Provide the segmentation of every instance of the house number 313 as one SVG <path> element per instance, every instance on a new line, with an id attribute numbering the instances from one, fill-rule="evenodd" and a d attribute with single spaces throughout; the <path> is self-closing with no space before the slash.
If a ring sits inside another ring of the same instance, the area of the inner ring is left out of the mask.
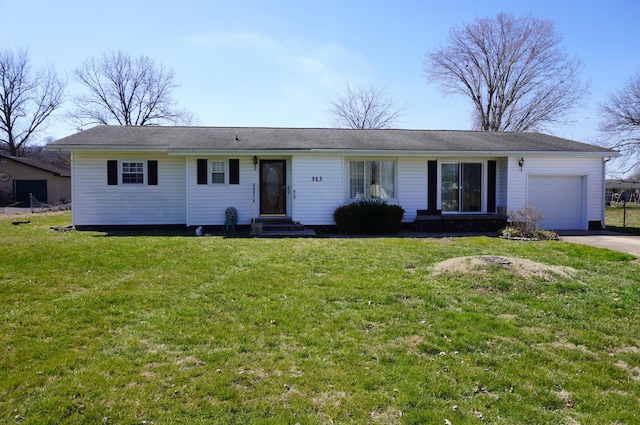
<path id="1" fill-rule="evenodd" d="M 323 180 L 322 176 L 312 176 L 311 181 L 314 182 L 322 182 Z"/>

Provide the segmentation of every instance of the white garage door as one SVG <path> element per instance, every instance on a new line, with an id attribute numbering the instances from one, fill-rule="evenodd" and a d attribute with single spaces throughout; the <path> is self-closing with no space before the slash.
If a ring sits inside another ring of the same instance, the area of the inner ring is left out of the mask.
<path id="1" fill-rule="evenodd" d="M 527 204 L 535 208 L 545 216 L 541 224 L 541 228 L 550 230 L 573 229 L 583 229 L 583 211 L 584 207 L 583 180 L 582 176 L 539 176 L 531 175 L 528 180 L 528 195 Z"/>

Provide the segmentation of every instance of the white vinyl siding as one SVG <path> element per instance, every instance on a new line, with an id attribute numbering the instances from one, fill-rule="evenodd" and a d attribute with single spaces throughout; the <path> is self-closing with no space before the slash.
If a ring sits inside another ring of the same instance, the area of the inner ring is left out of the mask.
<path id="1" fill-rule="evenodd" d="M 508 211 L 527 206 L 529 201 L 528 192 L 528 179 L 529 175 L 545 176 L 581 176 L 584 186 L 582 204 L 583 202 L 583 218 L 580 229 L 586 230 L 590 221 L 599 222 L 604 221 L 603 202 L 604 196 L 603 183 L 603 157 L 530 157 L 525 155 L 522 171 L 518 165 L 519 156 L 508 158 Z"/>
<path id="2" fill-rule="evenodd" d="M 238 208 L 238 225 L 249 225 L 253 216 L 259 214 L 259 174 L 253 163 L 253 153 L 244 156 L 233 153 L 226 155 L 171 156 L 160 152 L 103 152 L 73 151 L 72 175 L 73 225 L 149 225 L 158 224 L 223 225 L 226 207 Z M 428 208 L 428 160 L 438 160 L 438 177 L 442 163 L 479 162 L 483 163 L 483 211 L 486 210 L 486 160 L 477 158 L 410 156 L 389 157 L 332 155 L 327 153 L 302 152 L 291 156 L 260 156 L 259 159 L 285 159 L 287 170 L 287 216 L 306 225 L 332 225 L 335 208 L 353 201 L 350 195 L 350 161 L 390 160 L 395 163 L 394 198 L 387 201 L 403 206 L 405 211 L 404 222 L 415 221 L 416 210 Z M 522 155 L 509 157 L 491 158 L 497 161 L 497 206 L 507 206 L 507 212 L 528 205 L 528 176 L 579 176 L 583 183 L 582 212 L 581 228 L 586 228 L 590 221 L 603 221 L 603 157 L 547 156 L 534 157 L 525 155 L 522 172 L 517 164 Z M 122 166 L 123 162 L 143 164 L 145 184 L 148 161 L 157 161 L 158 185 L 136 184 L 122 184 Z M 208 162 L 207 175 L 210 180 L 214 169 L 211 164 L 216 161 L 224 162 L 225 184 L 197 185 L 197 158 L 206 158 Z M 118 161 L 118 185 L 107 186 L 107 164 L 109 160 Z M 229 158 L 239 159 L 239 184 L 229 184 Z"/>
<path id="3" fill-rule="evenodd" d="M 345 204 L 344 158 L 340 156 L 324 156 L 320 157 L 306 156 L 296 156 L 291 160 L 292 190 L 292 219 L 304 224 L 327 225 L 334 225 L 333 214 L 336 208 Z"/>
<path id="4" fill-rule="evenodd" d="M 254 171 L 253 156 L 232 156 L 239 159 L 240 175 L 239 184 L 219 184 L 197 185 L 197 158 L 205 158 L 205 156 L 182 158 L 187 162 L 186 177 L 187 203 L 185 207 L 187 211 L 187 225 L 191 226 L 208 225 L 224 225 L 226 207 L 235 207 L 238 211 L 238 219 L 237 224 L 242 225 L 249 224 L 254 214 L 254 209 L 258 209 L 259 204 L 258 193 L 258 171 Z M 227 165 L 229 158 L 213 157 L 207 157 L 208 163 L 222 161 Z M 256 187 L 256 203 L 253 205 L 253 188 L 254 182 Z"/>
<path id="5" fill-rule="evenodd" d="M 396 195 L 397 203 L 404 208 L 405 212 L 402 222 L 413 222 L 416 218 L 416 213 L 418 209 L 426 209 L 428 202 L 428 160 L 433 158 L 409 157 L 400 157 L 397 162 L 397 186 Z"/>
<path id="6" fill-rule="evenodd" d="M 185 220 L 185 200 L 184 158 L 170 157 L 161 153 L 132 154 L 98 153 L 87 153 L 73 152 L 72 177 L 73 223 L 78 226 L 105 225 L 183 224 Z M 146 164 L 148 160 L 158 160 L 158 185 L 149 186 L 145 184 L 129 184 L 107 185 L 107 160 L 118 160 L 120 174 L 122 170 L 121 164 L 125 162 Z"/>

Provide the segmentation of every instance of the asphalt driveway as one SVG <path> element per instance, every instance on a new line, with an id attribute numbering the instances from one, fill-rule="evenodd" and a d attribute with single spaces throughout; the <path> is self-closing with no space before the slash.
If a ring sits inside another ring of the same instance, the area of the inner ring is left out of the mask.
<path id="1" fill-rule="evenodd" d="M 640 236 L 626 234 L 622 233 L 606 231 L 588 231 L 583 232 L 558 232 L 562 241 L 600 247 L 627 253 L 640 257 Z"/>

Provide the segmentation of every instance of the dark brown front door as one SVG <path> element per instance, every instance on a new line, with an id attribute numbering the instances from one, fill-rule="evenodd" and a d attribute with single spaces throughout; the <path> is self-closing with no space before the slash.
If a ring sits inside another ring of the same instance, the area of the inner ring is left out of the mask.
<path id="1" fill-rule="evenodd" d="M 260 215 L 286 215 L 286 160 L 260 160 Z"/>

